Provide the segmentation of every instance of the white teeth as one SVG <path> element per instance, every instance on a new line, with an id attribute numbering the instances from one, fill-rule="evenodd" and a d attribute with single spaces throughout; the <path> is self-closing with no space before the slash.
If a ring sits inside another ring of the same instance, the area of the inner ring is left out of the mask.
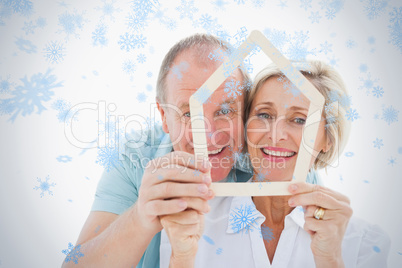
<path id="1" fill-rule="evenodd" d="M 288 152 L 276 151 L 264 149 L 263 148 L 263 152 L 266 154 L 274 156 L 287 157 L 293 156 L 296 153 L 294 152 Z"/>
<path id="2" fill-rule="evenodd" d="M 223 149 L 224 148 L 222 148 L 212 151 L 208 151 L 208 154 L 211 155 L 217 154 L 221 152 Z"/>

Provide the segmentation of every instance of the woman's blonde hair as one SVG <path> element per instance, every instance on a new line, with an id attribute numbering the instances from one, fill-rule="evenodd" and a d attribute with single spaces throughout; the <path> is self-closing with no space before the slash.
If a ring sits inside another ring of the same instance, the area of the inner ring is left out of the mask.
<path id="1" fill-rule="evenodd" d="M 313 60 L 315 61 L 295 62 L 291 64 L 296 67 L 317 89 L 325 97 L 325 103 L 323 115 L 326 122 L 325 126 L 327 138 L 332 146 L 327 152 L 321 151 L 314 162 L 313 166 L 315 169 L 327 167 L 330 164 L 341 154 L 346 144 L 349 135 L 350 125 L 345 116 L 350 104 L 345 85 L 339 73 L 333 68 L 327 64 L 321 61 Z M 258 91 L 267 80 L 273 77 L 282 78 L 285 76 L 275 64 L 270 64 L 257 74 L 251 90 L 245 93 L 245 110 L 244 115 L 245 123 L 249 116 L 251 107 L 254 99 Z"/>

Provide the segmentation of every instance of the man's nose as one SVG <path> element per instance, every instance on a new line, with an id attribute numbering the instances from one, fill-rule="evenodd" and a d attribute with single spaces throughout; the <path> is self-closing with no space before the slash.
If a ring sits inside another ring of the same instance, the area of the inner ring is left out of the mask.
<path id="1" fill-rule="evenodd" d="M 287 140 L 288 136 L 288 132 L 287 128 L 286 119 L 283 115 L 282 117 L 278 117 L 275 121 L 273 121 L 270 129 L 272 130 L 269 133 L 271 141 L 272 139 L 273 146 L 277 146 L 275 145 L 282 141 Z"/>

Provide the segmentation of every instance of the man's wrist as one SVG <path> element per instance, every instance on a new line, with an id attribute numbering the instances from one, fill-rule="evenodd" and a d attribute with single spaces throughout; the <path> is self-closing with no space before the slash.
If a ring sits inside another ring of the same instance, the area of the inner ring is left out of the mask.
<path id="1" fill-rule="evenodd" d="M 144 224 L 144 220 L 143 220 L 138 212 L 138 208 L 137 203 L 135 203 L 130 210 L 129 214 L 130 220 L 131 218 L 132 225 L 135 230 L 143 235 L 148 236 L 154 237 L 160 230 L 159 231 L 156 227 L 155 229 L 151 224 Z"/>

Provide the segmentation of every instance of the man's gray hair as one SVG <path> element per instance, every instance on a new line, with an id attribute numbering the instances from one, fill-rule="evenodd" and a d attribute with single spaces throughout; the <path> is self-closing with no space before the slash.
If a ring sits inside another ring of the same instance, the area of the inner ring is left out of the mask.
<path id="1" fill-rule="evenodd" d="M 219 49 L 223 52 L 229 54 L 232 49 L 229 43 L 214 36 L 209 34 L 195 34 L 181 40 L 172 47 L 166 55 L 164 59 L 160 68 L 159 75 L 157 81 L 157 88 L 156 97 L 158 102 L 162 103 L 166 103 L 166 79 L 169 72 L 176 57 L 181 53 L 191 48 L 196 50 L 200 58 L 200 62 L 208 62 L 214 59 L 207 58 L 213 50 Z M 244 85 L 249 85 L 251 80 L 241 64 L 240 69 L 242 76 Z M 248 87 L 244 87 L 245 90 L 248 90 Z"/>

